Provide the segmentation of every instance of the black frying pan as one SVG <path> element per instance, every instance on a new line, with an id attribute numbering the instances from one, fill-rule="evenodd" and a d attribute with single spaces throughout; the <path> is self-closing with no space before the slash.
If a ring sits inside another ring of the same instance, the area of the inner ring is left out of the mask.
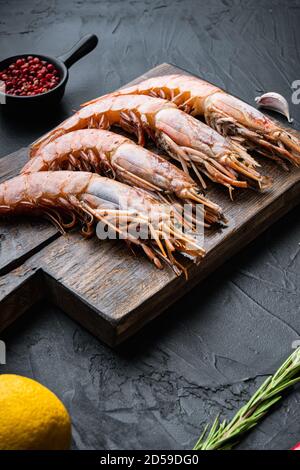
<path id="1" fill-rule="evenodd" d="M 60 74 L 60 81 L 56 87 L 42 94 L 31 96 L 18 96 L 6 94 L 0 91 L 0 108 L 14 108 L 19 109 L 30 108 L 38 105 L 49 106 L 57 104 L 62 99 L 69 76 L 68 69 L 76 62 L 93 50 L 96 46 L 98 42 L 98 37 L 94 34 L 88 34 L 82 38 L 75 44 L 71 50 L 56 58 L 44 55 L 28 53 L 10 57 L 0 62 L 0 71 L 5 69 L 19 58 L 25 58 L 29 55 L 32 55 L 48 62 L 54 65 L 58 70 Z"/>

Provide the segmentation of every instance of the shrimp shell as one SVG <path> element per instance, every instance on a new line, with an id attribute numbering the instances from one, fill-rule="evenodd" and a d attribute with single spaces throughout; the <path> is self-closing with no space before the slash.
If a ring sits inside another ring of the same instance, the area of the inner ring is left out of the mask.
<path id="1" fill-rule="evenodd" d="M 163 197 L 172 200 L 174 195 L 184 202 L 193 201 L 204 206 L 204 216 L 207 224 L 221 222 L 226 220 L 220 207 L 200 194 L 196 184 L 187 174 L 165 159 L 137 145 L 128 138 L 111 132 L 97 129 L 85 129 L 70 132 L 59 137 L 37 150 L 36 156 L 27 163 L 21 173 L 30 173 L 38 171 L 71 170 L 89 171 L 115 178 L 121 182 L 155 192 L 159 197 L 162 192 Z"/>
<path id="2" fill-rule="evenodd" d="M 169 208 L 163 205 L 147 192 L 138 188 L 132 188 L 119 182 L 88 172 L 55 171 L 24 174 L 0 184 L 0 216 L 23 214 L 43 215 L 51 219 L 62 231 L 74 227 L 79 221 L 82 225 L 81 233 L 85 236 L 91 236 L 94 231 L 95 222 L 99 222 L 111 228 L 114 234 L 124 239 L 127 243 L 140 246 L 155 266 L 161 269 L 164 262 L 171 266 L 177 274 L 186 273 L 186 269 L 175 257 L 176 252 L 189 255 L 197 262 L 205 255 L 205 251 L 191 234 L 178 229 L 176 214 L 170 214 Z M 131 234 L 130 225 L 144 227 L 151 236 L 147 238 Z"/>
<path id="3" fill-rule="evenodd" d="M 148 95 L 169 100 L 177 105 L 181 109 L 193 116 L 201 116 L 205 118 L 206 123 L 222 135 L 227 136 L 248 150 L 253 150 L 286 167 L 285 162 L 289 162 L 296 166 L 300 166 L 300 139 L 288 129 L 275 122 L 253 107 L 212 84 L 196 77 L 182 74 L 175 74 L 153 77 L 130 87 L 124 88 L 113 93 L 114 96 L 127 95 Z M 89 105 L 103 99 L 101 97 L 84 104 L 83 106 Z"/>
<path id="4" fill-rule="evenodd" d="M 87 128 L 97 128 L 108 129 L 114 125 L 122 127 L 125 131 L 137 135 L 139 145 L 144 145 L 146 134 L 151 138 L 173 158 L 179 162 L 185 172 L 194 171 L 205 188 L 205 183 L 201 174 L 208 176 L 211 180 L 228 187 L 231 192 L 233 187 L 245 188 L 252 185 L 260 189 L 268 189 L 271 185 L 271 179 L 261 175 L 256 169 L 259 165 L 249 154 L 236 143 L 231 143 L 215 131 L 177 108 L 175 104 L 162 99 L 140 95 L 107 96 L 95 103 L 82 108 L 76 113 L 32 145 L 31 156 L 35 156 L 41 147 L 62 135 L 75 130 Z"/>

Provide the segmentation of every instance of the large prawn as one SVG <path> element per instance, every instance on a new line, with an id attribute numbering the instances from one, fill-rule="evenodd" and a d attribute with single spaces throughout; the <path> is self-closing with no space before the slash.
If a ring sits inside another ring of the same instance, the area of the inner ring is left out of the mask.
<path id="1" fill-rule="evenodd" d="M 73 131 L 59 137 L 38 149 L 35 158 L 30 159 L 23 169 L 21 173 L 30 173 L 38 171 L 77 170 L 94 172 L 111 177 L 127 184 L 137 186 L 155 193 L 161 200 L 176 203 L 177 198 L 184 202 L 192 201 L 202 205 L 204 209 L 204 217 L 207 224 L 225 221 L 221 208 L 200 194 L 197 185 L 187 174 L 165 159 L 136 144 L 126 137 L 107 131 L 96 129 L 83 129 L 81 130 Z"/>
<path id="2" fill-rule="evenodd" d="M 169 206 L 164 206 L 147 192 L 139 188 L 132 188 L 126 185 L 93 173 L 85 172 L 55 171 L 54 172 L 44 172 L 21 175 L 5 182 L 0 185 L 0 215 L 31 214 L 42 214 L 47 216 L 62 230 L 74 227 L 77 222 L 82 222 L 82 234 L 89 237 L 93 232 L 95 222 L 99 221 L 111 229 L 129 244 L 139 245 L 151 261 L 159 268 L 163 268 L 162 261 L 166 262 L 179 274 L 186 270 L 174 256 L 175 251 L 190 255 L 196 262 L 205 255 L 204 249 L 199 245 L 195 237 L 178 228 L 176 214 L 170 214 Z M 141 228 L 146 229 L 149 237 L 145 237 L 145 230 L 142 237 L 136 236 L 136 232 L 131 231 L 129 224 L 139 228 L 137 233 L 141 233 Z"/>
<path id="3" fill-rule="evenodd" d="M 213 181 L 228 187 L 231 192 L 233 187 L 245 188 L 252 184 L 261 189 L 269 188 L 271 184 L 270 178 L 262 176 L 255 168 L 260 165 L 236 143 L 231 143 L 211 128 L 178 109 L 176 105 L 166 100 L 139 95 L 130 95 L 126 96 L 107 96 L 93 104 L 82 108 L 56 128 L 34 143 L 31 150 L 31 156 L 35 156 L 41 147 L 62 135 L 75 130 L 86 128 L 99 128 L 108 129 L 114 125 L 122 127 L 127 132 L 136 134 L 140 145 L 144 144 L 145 133 L 149 136 L 172 157 L 181 163 L 183 169 L 187 174 L 192 168 L 205 188 L 205 185 L 201 173 L 205 174 Z"/>
<path id="4" fill-rule="evenodd" d="M 176 104 L 179 108 L 193 116 L 203 116 L 207 124 L 224 136 L 228 136 L 234 141 L 242 145 L 247 149 L 253 150 L 280 163 L 285 167 L 285 160 L 297 166 L 300 166 L 300 140 L 287 129 L 272 120 L 255 108 L 215 86 L 199 78 L 187 75 L 178 74 L 153 77 L 130 87 L 124 88 L 113 93 L 114 96 L 133 94 L 134 95 L 147 95 L 167 99 Z M 84 104 L 87 105 L 97 102 L 97 99 Z"/>

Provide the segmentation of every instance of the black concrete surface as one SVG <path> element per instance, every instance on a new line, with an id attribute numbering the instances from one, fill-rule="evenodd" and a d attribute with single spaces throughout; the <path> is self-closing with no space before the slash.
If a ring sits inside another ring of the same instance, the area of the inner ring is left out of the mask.
<path id="1" fill-rule="evenodd" d="M 35 378 L 56 392 L 69 409 L 73 423 L 73 449 L 188 449 L 192 447 L 204 424 L 220 412 L 223 417 L 230 417 L 250 396 L 267 374 L 271 373 L 291 353 L 293 341 L 299 338 L 300 224 L 298 207 L 175 305 L 164 315 L 115 352 L 109 349 L 51 305 L 39 304 L 0 337 L 7 342 L 7 366 L 0 366 L 0 372 L 16 373 Z M 93 32 L 99 35 L 100 43 L 97 50 L 72 67 L 65 98 L 54 114 L 47 110 L 35 117 L 0 115 L 0 152 L 2 156 L 29 143 L 69 114 L 83 101 L 116 88 L 161 62 L 171 62 L 222 86 L 250 102 L 263 90 L 281 92 L 291 102 L 291 83 L 300 78 L 299 60 L 300 46 L 300 0 L 257 1 L 219 0 L 202 1 L 182 0 L 106 1 L 0 0 L 0 59 L 19 53 L 32 52 L 59 55 L 86 33 Z M 300 391 L 296 387 L 282 402 L 239 446 L 243 449 L 287 449 L 300 439 Z M 299 129 L 300 106 L 290 104 L 295 127 Z"/>

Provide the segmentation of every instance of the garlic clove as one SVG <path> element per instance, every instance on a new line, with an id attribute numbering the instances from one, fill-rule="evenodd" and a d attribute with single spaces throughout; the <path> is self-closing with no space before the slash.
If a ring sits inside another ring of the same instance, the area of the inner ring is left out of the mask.
<path id="1" fill-rule="evenodd" d="M 275 92 L 268 92 L 256 98 L 255 97 L 255 102 L 261 107 L 272 110 L 276 112 L 280 113 L 285 116 L 290 123 L 294 121 L 293 120 L 290 116 L 289 107 L 287 100 L 281 95 Z"/>

